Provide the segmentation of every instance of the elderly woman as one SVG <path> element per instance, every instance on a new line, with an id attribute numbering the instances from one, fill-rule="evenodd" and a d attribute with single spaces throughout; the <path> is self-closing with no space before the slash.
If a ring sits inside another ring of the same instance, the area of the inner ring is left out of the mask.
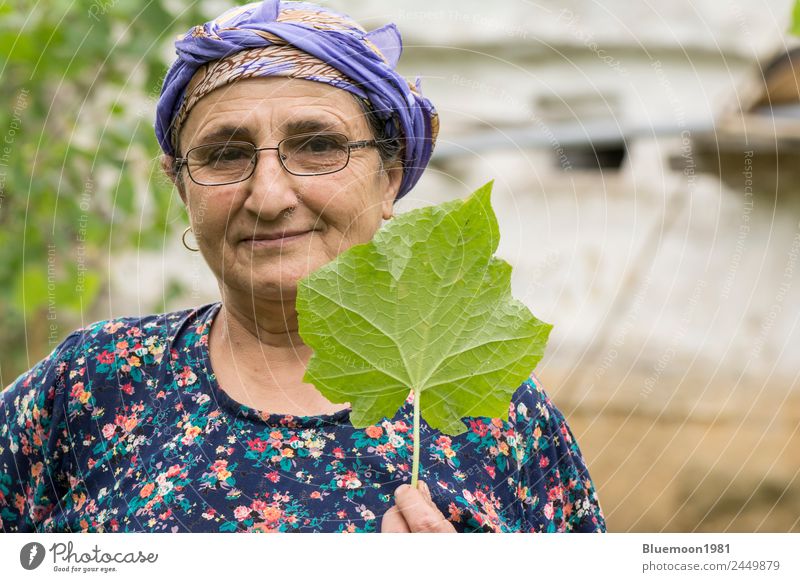
<path id="1" fill-rule="evenodd" d="M 395 71 L 403 45 L 393 24 L 368 33 L 346 16 L 312 4 L 267 0 L 237 8 L 191 30 L 176 44 L 179 57 L 166 76 L 157 110 L 156 133 L 164 152 L 164 167 L 175 183 L 191 221 L 183 243 L 201 254 L 218 280 L 221 301 L 182 311 L 99 321 L 73 332 L 48 356 L 10 385 L 0 400 L 0 524 L 6 532 L 240 532 L 247 531 L 516 532 L 605 531 L 605 522 L 592 481 L 572 432 L 533 374 L 515 392 L 507 419 L 469 417 L 469 430 L 456 438 L 440 434 L 421 421 L 421 487 L 410 487 L 412 393 L 395 416 L 361 430 L 349 423 L 350 403 L 330 402 L 302 377 L 312 352 L 299 336 L 295 304 L 297 281 L 357 243 L 369 242 L 398 199 L 415 185 L 430 158 L 438 130 L 438 117 L 431 103 Z"/>

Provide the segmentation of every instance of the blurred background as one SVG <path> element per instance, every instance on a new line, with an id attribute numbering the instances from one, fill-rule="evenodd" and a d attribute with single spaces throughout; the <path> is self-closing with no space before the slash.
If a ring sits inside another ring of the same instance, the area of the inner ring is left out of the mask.
<path id="1" fill-rule="evenodd" d="M 800 532 L 800 118 L 800 42 L 791 34 L 793 0 L 675 0 L 668 2 L 509 0 L 500 5 L 472 0 L 430 2 L 405 0 L 399 8 L 374 0 L 320 2 L 354 16 L 370 31 L 392 20 L 406 42 L 400 72 L 420 84 L 440 112 L 441 134 L 427 174 L 398 206 L 397 212 L 465 196 L 492 178 L 502 239 L 498 254 L 514 265 L 514 293 L 540 318 L 555 325 L 545 356 L 536 370 L 552 400 L 566 416 L 587 461 L 611 531 L 698 532 Z M 8 1 L 0 5 L 0 386 L 5 386 L 52 350 L 71 330 L 100 319 L 180 309 L 218 300 L 216 281 L 198 254 L 184 250 L 179 238 L 188 221 L 177 194 L 160 171 L 152 121 L 164 74 L 174 55 L 173 38 L 236 3 L 223 1 L 41 0 L 35 3 Z"/>

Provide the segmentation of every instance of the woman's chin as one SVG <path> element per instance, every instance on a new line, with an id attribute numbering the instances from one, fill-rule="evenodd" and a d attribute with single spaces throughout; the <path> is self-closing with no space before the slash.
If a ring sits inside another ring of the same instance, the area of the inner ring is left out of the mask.
<path id="1" fill-rule="evenodd" d="M 307 273 L 305 272 L 300 273 L 296 272 L 280 273 L 271 272 L 259 276 L 255 274 L 251 277 L 246 274 L 240 281 L 239 287 L 243 289 L 251 289 L 254 297 L 266 299 L 278 300 L 293 299 L 296 295 L 299 282 Z"/>
<path id="2" fill-rule="evenodd" d="M 251 290 L 254 297 L 277 300 L 295 297 L 300 280 L 307 276 L 328 261 L 321 257 L 318 261 L 306 254 L 297 258 L 285 256 L 280 258 L 257 261 L 237 261 L 234 267 L 229 269 L 223 267 L 224 278 L 237 288 L 244 291 Z"/>

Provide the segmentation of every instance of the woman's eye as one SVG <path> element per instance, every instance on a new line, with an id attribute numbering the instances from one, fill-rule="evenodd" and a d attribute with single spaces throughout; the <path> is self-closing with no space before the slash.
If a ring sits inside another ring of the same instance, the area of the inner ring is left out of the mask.
<path id="1" fill-rule="evenodd" d="M 318 136 L 304 140 L 301 146 L 301 150 L 308 153 L 319 154 L 332 153 L 339 149 L 338 141 L 332 138 L 323 136 Z"/>
<path id="2" fill-rule="evenodd" d="M 190 162 L 198 165 L 219 166 L 248 161 L 252 158 L 252 151 L 246 148 L 239 146 L 224 145 L 199 148 L 192 153 Z"/>
<path id="3" fill-rule="evenodd" d="M 220 163 L 245 160 L 251 157 L 250 153 L 245 148 L 230 146 L 218 148 L 210 155 L 212 162 Z"/>

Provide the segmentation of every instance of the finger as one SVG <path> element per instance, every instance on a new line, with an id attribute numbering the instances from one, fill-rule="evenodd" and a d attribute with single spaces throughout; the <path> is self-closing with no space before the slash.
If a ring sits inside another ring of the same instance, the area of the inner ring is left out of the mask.
<path id="1" fill-rule="evenodd" d="M 392 505 L 385 513 L 381 522 L 381 533 L 411 533 L 411 531 L 403 516 L 396 505 Z"/>
<path id="2" fill-rule="evenodd" d="M 417 488 L 404 484 L 397 488 L 395 496 L 396 503 L 411 532 L 428 533 L 450 533 L 455 532 L 454 526 L 444 516 L 434 504 L 426 498 L 425 494 Z"/>

